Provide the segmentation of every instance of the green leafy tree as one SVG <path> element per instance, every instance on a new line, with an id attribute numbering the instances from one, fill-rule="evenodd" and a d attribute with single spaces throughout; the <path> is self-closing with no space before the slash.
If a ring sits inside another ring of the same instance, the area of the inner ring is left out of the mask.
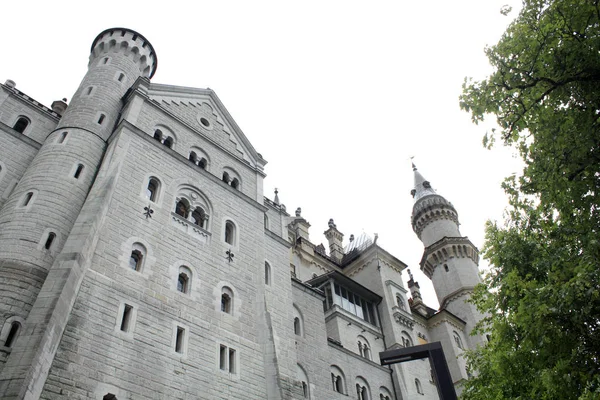
<path id="1" fill-rule="evenodd" d="M 491 336 L 490 344 L 468 353 L 469 366 L 476 373 L 465 385 L 463 399 L 600 399 L 600 80 L 600 1 L 570 0 L 523 0 L 522 9 L 496 45 L 485 50 L 495 71 L 483 81 L 466 80 L 460 100 L 461 108 L 471 113 L 476 124 L 490 115 L 495 115 L 499 128 L 484 136 L 484 145 L 491 147 L 496 140 L 515 147 L 524 161 L 524 169 L 520 177 L 508 177 L 502 185 L 510 198 L 504 225 L 487 222 L 484 256 L 490 261 L 491 269 L 482 286 L 475 291 L 473 300 L 487 316 L 480 328 Z"/>

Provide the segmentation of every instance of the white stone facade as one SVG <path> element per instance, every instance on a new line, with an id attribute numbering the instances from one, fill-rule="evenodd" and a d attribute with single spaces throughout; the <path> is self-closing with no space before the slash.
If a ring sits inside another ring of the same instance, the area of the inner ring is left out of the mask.
<path id="1" fill-rule="evenodd" d="M 429 271 L 444 307 L 437 312 L 422 304 L 416 283 L 407 291 L 400 276 L 407 266 L 371 240 L 363 238 L 350 250 L 342 250 L 342 235 L 331 220 L 327 233 L 331 253 L 313 244 L 308 237 L 308 222 L 262 194 L 265 161 L 250 143 L 212 90 L 151 84 L 158 59 L 151 44 L 139 33 L 122 27 L 103 31 L 93 43 L 88 70 L 67 108 L 51 110 L 22 93 L 9 81 L 0 87 L 0 393 L 1 399 L 438 399 L 427 360 L 381 367 L 379 351 L 441 340 L 457 390 L 466 374 L 462 351 L 478 343 L 467 336 L 479 316 L 464 300 L 477 280 L 476 250 L 472 245 L 461 254 L 449 254 L 443 262 L 430 250 L 450 232 L 459 232 L 450 219 L 430 224 L 424 219 L 417 229 L 428 239 L 422 269 Z M 443 263 L 453 270 L 440 273 Z"/>

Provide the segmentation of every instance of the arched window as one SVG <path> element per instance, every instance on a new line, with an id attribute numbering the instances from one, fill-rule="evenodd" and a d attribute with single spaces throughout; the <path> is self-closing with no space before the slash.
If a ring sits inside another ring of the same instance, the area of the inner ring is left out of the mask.
<path id="1" fill-rule="evenodd" d="M 409 334 L 407 332 L 403 331 L 402 330 L 401 338 L 403 347 L 412 347 L 413 345 L 412 339 L 411 339 Z"/>
<path id="2" fill-rule="evenodd" d="M 207 162 L 206 158 L 202 157 L 197 163 L 198 166 L 203 169 L 206 169 L 207 167 L 208 162 Z"/>
<path id="3" fill-rule="evenodd" d="M 295 335 L 296 335 L 300 336 L 301 334 L 300 318 L 296 317 L 294 319 L 294 331 Z"/>
<path id="4" fill-rule="evenodd" d="M 11 327 L 7 336 L 4 343 L 4 346 L 9 348 L 12 347 L 21 329 L 21 325 L 19 322 L 16 321 L 12 322 Z"/>
<path id="5" fill-rule="evenodd" d="M 139 272 L 142 270 L 144 259 L 146 252 L 145 247 L 139 243 L 133 243 L 132 250 L 129 259 L 128 263 L 129 267 L 135 271 Z"/>
<path id="6" fill-rule="evenodd" d="M 266 285 L 270 285 L 271 281 L 271 268 L 268 262 L 265 262 L 264 269 L 265 283 Z"/>
<path id="7" fill-rule="evenodd" d="M 238 189 L 239 187 L 239 180 L 237 178 L 233 178 L 231 182 L 231 186 L 235 189 Z"/>
<path id="8" fill-rule="evenodd" d="M 177 279 L 177 291 L 183 293 L 188 294 L 190 293 L 191 279 L 191 273 L 189 269 L 185 266 L 181 266 L 179 269 L 179 273 Z"/>
<path id="9" fill-rule="evenodd" d="M 116 396 L 117 395 L 115 395 L 111 393 L 106 393 L 108 394 L 104 395 L 102 400 L 118 400 Z"/>
<path id="10" fill-rule="evenodd" d="M 189 204 L 187 200 L 185 199 L 180 199 L 176 204 L 175 209 L 175 213 L 183 218 L 187 219 L 189 214 Z"/>
<path id="11" fill-rule="evenodd" d="M 235 234 L 236 234 L 235 230 L 235 226 L 232 221 L 227 220 L 225 225 L 225 229 L 224 238 L 225 242 L 231 245 L 235 245 Z"/>
<path id="12" fill-rule="evenodd" d="M 230 180 L 229 174 L 227 172 L 223 172 L 222 179 L 222 181 L 228 184 L 229 184 Z"/>
<path id="13" fill-rule="evenodd" d="M 358 346 L 359 354 L 363 357 L 369 360 L 371 360 L 372 355 L 370 346 L 367 340 L 367 339 L 362 336 L 358 336 L 358 343 L 357 341 Z"/>
<path id="14" fill-rule="evenodd" d="M 207 216 L 205 211 L 200 207 L 196 207 L 192 214 L 191 219 L 192 217 L 192 222 L 196 225 L 202 228 L 205 228 L 205 222 L 208 217 Z"/>
<path id="15" fill-rule="evenodd" d="M 264 227 L 265 229 L 269 229 L 269 222 L 267 214 L 264 214 Z"/>
<path id="16" fill-rule="evenodd" d="M 418 394 L 424 394 L 423 389 L 419 380 L 417 379 L 415 379 L 415 386 Z"/>
<path id="17" fill-rule="evenodd" d="M 162 142 L 162 136 L 163 138 L 162 131 L 160 129 L 156 129 L 154 132 L 153 138 L 158 141 L 161 142 Z"/>
<path id="18" fill-rule="evenodd" d="M 225 286 L 222 288 L 221 299 L 221 311 L 228 314 L 232 314 L 233 312 L 233 293 L 231 289 Z"/>
<path id="19" fill-rule="evenodd" d="M 198 160 L 197 161 L 197 156 L 195 152 L 193 151 L 191 151 L 188 158 L 192 163 L 196 164 Z"/>
<path id="20" fill-rule="evenodd" d="M 46 250 L 50 250 L 54 241 L 56 237 L 56 235 L 54 232 L 50 232 L 46 240 L 44 247 Z"/>
<path id="21" fill-rule="evenodd" d="M 386 388 L 382 386 L 381 388 L 380 386 L 380 394 L 379 399 L 382 400 L 390 400 L 392 399 L 391 392 Z"/>
<path id="22" fill-rule="evenodd" d="M 297 364 L 297 371 L 296 378 L 300 383 L 302 388 L 302 392 L 303 398 L 309 399 L 310 397 L 310 389 L 309 380 L 307 375 L 303 367 L 299 364 Z"/>
<path id="23" fill-rule="evenodd" d="M 401 296 L 402 295 L 397 294 L 396 297 L 397 306 L 402 310 L 405 310 L 405 305 L 403 300 Z"/>
<path id="24" fill-rule="evenodd" d="M 146 196 L 150 201 L 155 202 L 158 200 L 158 194 L 160 186 L 159 180 L 153 177 L 149 179 L 148 184 L 146 190 Z"/>
<path id="25" fill-rule="evenodd" d="M 16 122 L 13 127 L 13 129 L 19 133 L 24 133 L 24 132 L 30 123 L 30 121 L 27 117 L 21 116 L 20 116 Z"/>
<path id="26" fill-rule="evenodd" d="M 362 382 L 358 382 L 357 384 L 356 382 L 356 388 L 357 396 L 358 400 L 370 400 L 368 389 Z"/>
<path id="27" fill-rule="evenodd" d="M 456 331 L 453 331 L 453 337 L 456 345 L 459 349 L 463 349 L 463 346 L 462 341 L 459 335 Z"/>
<path id="28" fill-rule="evenodd" d="M 171 148 L 173 147 L 173 138 L 171 137 L 167 137 L 164 141 L 163 143 L 166 147 Z"/>
<path id="29" fill-rule="evenodd" d="M 335 366 L 331 366 L 330 370 L 331 372 L 332 390 L 338 393 L 345 394 L 345 386 L 344 377 L 342 372 L 339 368 Z"/>

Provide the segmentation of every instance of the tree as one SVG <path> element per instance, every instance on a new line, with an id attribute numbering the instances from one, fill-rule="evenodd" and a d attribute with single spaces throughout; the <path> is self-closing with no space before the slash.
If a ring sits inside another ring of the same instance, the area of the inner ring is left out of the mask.
<path id="1" fill-rule="evenodd" d="M 600 399 L 600 70 L 600 1 L 570 0 L 524 0 L 522 9 L 496 45 L 485 50 L 495 71 L 481 82 L 466 79 L 460 99 L 461 108 L 471 113 L 472 119 L 476 124 L 491 114 L 495 115 L 499 128 L 484 136 L 484 146 L 492 147 L 496 140 L 516 148 L 525 164 L 522 174 L 508 178 L 502 183 L 510 201 L 504 225 L 488 222 L 486 228 L 486 242 L 483 251 L 492 266 L 482 286 L 475 289 L 473 300 L 487 316 L 480 326 L 480 331 L 492 335 L 487 346 L 469 352 L 468 359 L 474 375 L 465 385 L 463 399 Z"/>

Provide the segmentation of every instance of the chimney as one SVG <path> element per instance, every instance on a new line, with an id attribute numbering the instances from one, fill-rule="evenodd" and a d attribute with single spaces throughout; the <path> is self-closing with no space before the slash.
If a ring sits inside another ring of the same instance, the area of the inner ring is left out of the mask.
<path id="1" fill-rule="evenodd" d="M 66 97 L 61 100 L 57 100 L 52 103 L 51 108 L 53 111 L 60 115 L 62 115 L 68 106 L 66 102 L 67 101 Z"/>
<path id="2" fill-rule="evenodd" d="M 329 243 L 330 257 L 338 262 L 342 260 L 343 255 L 343 250 L 342 243 L 344 235 L 339 231 L 338 231 L 333 219 L 330 219 L 328 223 L 329 228 L 324 234 Z"/>

